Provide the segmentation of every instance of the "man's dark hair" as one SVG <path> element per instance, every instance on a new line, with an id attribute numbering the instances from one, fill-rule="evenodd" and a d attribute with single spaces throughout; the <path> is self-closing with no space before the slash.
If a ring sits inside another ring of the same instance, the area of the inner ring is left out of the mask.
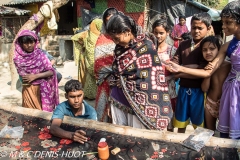
<path id="1" fill-rule="evenodd" d="M 36 44 L 36 39 L 33 37 L 29 35 L 25 36 L 22 36 L 17 39 L 19 40 L 17 40 L 21 47 L 23 44 L 29 43 L 30 41 L 30 43 L 35 42 Z"/>
<path id="2" fill-rule="evenodd" d="M 207 12 L 201 12 L 203 13 L 194 14 L 191 20 L 191 25 L 195 19 L 196 20 L 203 22 L 208 28 L 210 26 L 212 22 L 211 17 Z"/>
<path id="3" fill-rule="evenodd" d="M 82 84 L 77 80 L 72 80 L 74 79 L 70 80 L 67 82 L 66 83 L 64 87 L 66 93 L 73 92 L 80 90 L 82 90 Z"/>

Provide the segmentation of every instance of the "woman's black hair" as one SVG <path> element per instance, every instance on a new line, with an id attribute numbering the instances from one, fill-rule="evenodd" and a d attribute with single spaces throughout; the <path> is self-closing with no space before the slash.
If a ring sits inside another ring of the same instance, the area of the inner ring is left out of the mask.
<path id="1" fill-rule="evenodd" d="M 180 19 L 184 19 L 186 22 L 186 17 L 184 15 L 180 15 L 179 18 L 179 22 L 180 20 Z"/>
<path id="2" fill-rule="evenodd" d="M 204 43 L 209 42 L 211 44 L 212 44 L 218 48 L 219 51 L 221 44 L 221 40 L 218 38 L 214 36 L 209 36 L 205 38 L 201 41 L 200 46 L 201 50 L 202 50 Z"/>
<path id="3" fill-rule="evenodd" d="M 235 19 L 238 24 L 240 24 L 240 1 L 233 1 L 229 3 L 225 6 L 220 15 L 222 17 L 227 17 Z"/>
<path id="4" fill-rule="evenodd" d="M 115 15 L 111 17 L 107 24 L 106 28 L 106 32 L 109 34 L 117 34 L 122 33 L 126 31 L 130 31 L 134 36 L 135 38 L 137 35 L 138 31 L 137 27 L 138 28 L 135 22 L 131 17 L 124 15 Z"/>
<path id="5" fill-rule="evenodd" d="M 102 17 L 104 26 L 106 26 L 106 18 L 110 16 L 111 15 L 115 15 L 119 13 L 117 9 L 113 7 L 107 9 L 103 12 L 103 16 Z"/>
<path id="6" fill-rule="evenodd" d="M 74 79 L 67 81 L 64 87 L 66 93 L 73 92 L 77 91 L 82 90 L 82 84 L 77 80 L 72 80 Z"/>
<path id="7" fill-rule="evenodd" d="M 192 39 L 191 33 L 189 32 L 185 33 L 184 32 L 181 36 L 181 37 L 183 40 L 187 40 Z"/>
<path id="8" fill-rule="evenodd" d="M 37 40 L 33 37 L 29 35 L 25 36 L 22 36 L 17 39 L 17 40 L 20 45 L 21 46 L 26 43 L 28 43 L 31 42 L 29 43 L 35 42 L 35 44 Z"/>
<path id="9" fill-rule="evenodd" d="M 211 24 L 212 22 L 211 16 L 206 12 L 200 12 L 202 13 L 194 14 L 191 20 L 191 25 L 195 19 L 196 20 L 203 22 L 208 28 Z"/>
<path id="10" fill-rule="evenodd" d="M 167 24 L 167 20 L 165 19 L 159 19 L 155 21 L 152 26 L 152 30 L 153 32 L 155 28 L 159 26 L 161 26 L 167 31 L 165 32 L 170 32 L 171 28 L 170 29 L 170 25 Z"/>

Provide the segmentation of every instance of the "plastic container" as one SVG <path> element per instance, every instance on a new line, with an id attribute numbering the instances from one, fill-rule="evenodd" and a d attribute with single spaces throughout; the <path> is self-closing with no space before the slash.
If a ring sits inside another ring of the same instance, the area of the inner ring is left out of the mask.
<path id="1" fill-rule="evenodd" d="M 108 160 L 109 156 L 109 148 L 107 143 L 105 142 L 99 142 L 98 145 L 98 155 L 101 160 Z"/>

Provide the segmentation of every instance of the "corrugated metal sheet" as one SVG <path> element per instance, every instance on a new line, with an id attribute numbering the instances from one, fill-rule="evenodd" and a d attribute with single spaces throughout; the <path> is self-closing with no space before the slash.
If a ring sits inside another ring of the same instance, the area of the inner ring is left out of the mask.
<path id="1" fill-rule="evenodd" d="M 24 10 L 10 7 L 2 6 L 0 6 L 0 15 L 23 15 L 27 13 L 32 12 L 28 10 Z"/>
<path id="2" fill-rule="evenodd" d="M 0 0 L 0 5 L 8 5 L 23 4 L 29 3 L 40 2 L 45 2 L 49 0 Z"/>

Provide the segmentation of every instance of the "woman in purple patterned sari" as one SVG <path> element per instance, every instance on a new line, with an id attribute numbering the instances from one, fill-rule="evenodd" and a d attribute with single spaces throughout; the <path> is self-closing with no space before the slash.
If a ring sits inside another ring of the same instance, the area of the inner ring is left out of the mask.
<path id="1" fill-rule="evenodd" d="M 22 30 L 19 34 L 15 42 L 15 49 L 14 62 L 20 78 L 23 83 L 22 96 L 22 103 L 23 107 L 37 109 L 50 112 L 54 110 L 55 106 L 59 104 L 58 85 L 55 71 L 46 55 L 37 47 L 37 35 L 33 32 L 29 30 Z"/>
<path id="2" fill-rule="evenodd" d="M 110 97 L 111 104 L 112 122 L 115 124 L 131 126 L 135 128 L 146 128 L 154 130 L 161 130 L 167 127 L 172 116 L 172 110 L 168 90 L 168 86 L 165 78 L 164 71 L 157 53 L 155 45 L 150 38 L 144 34 L 139 34 L 135 21 L 131 18 L 124 15 L 115 15 L 110 18 L 107 24 L 106 30 L 116 44 L 114 52 L 113 73 L 110 78 L 110 84 L 112 87 Z"/>

